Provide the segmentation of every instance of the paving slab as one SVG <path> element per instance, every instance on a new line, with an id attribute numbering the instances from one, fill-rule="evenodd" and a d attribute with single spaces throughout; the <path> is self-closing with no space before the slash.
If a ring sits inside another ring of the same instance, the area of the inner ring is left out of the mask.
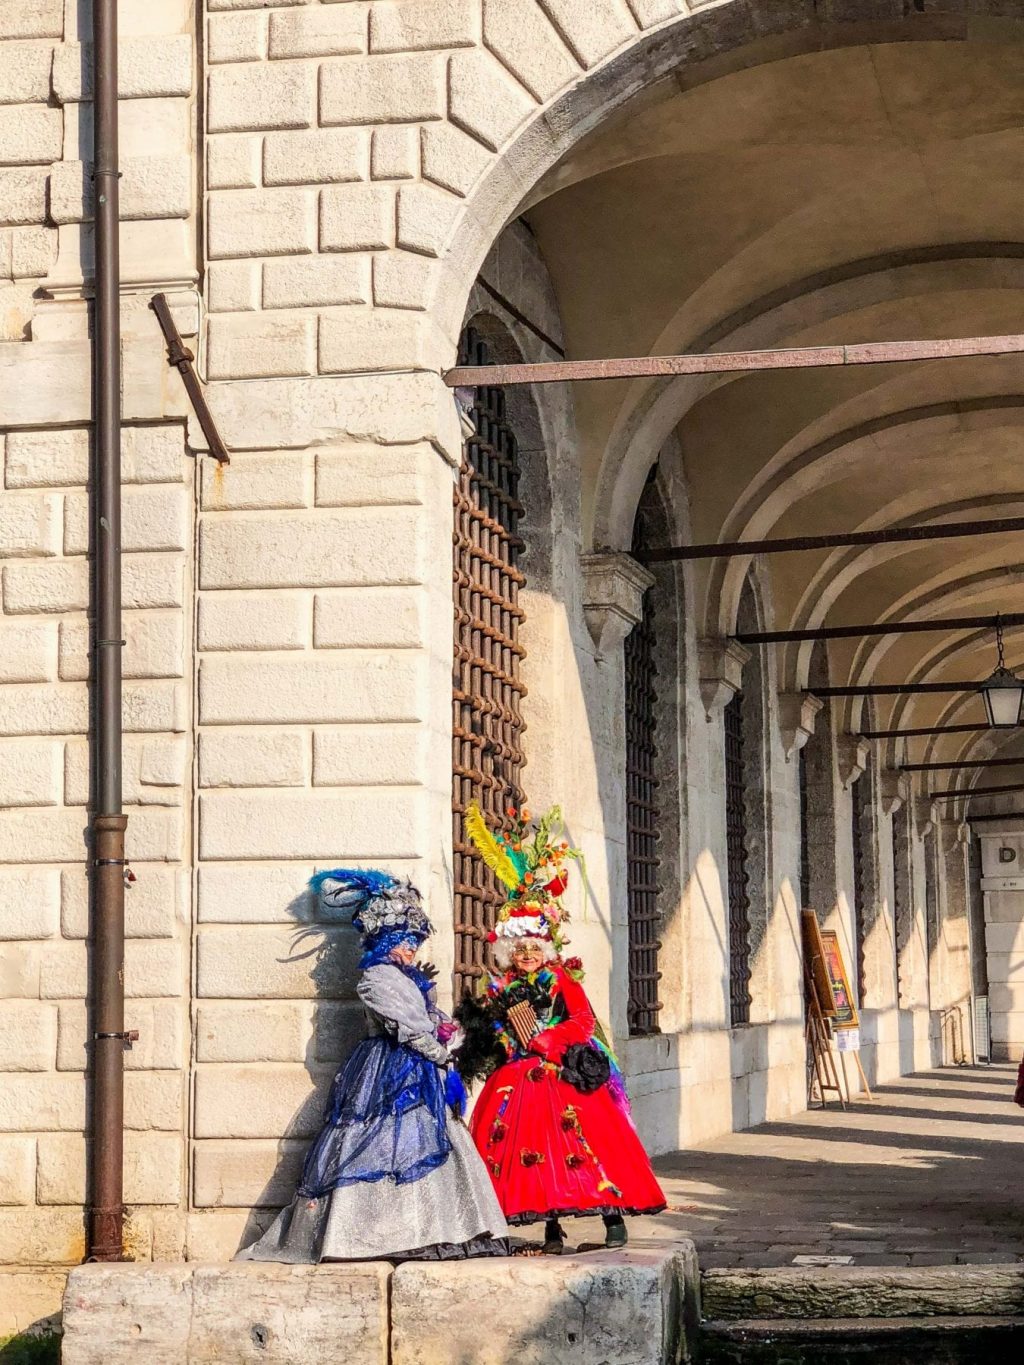
<path id="1" fill-rule="evenodd" d="M 801 1254 L 852 1254 L 855 1265 L 987 1263 L 979 1258 L 1024 1258 L 1024 1220 L 1020 1216 L 1020 1183 L 1024 1160 L 1024 1111 L 1012 1104 L 1016 1068 L 1004 1065 L 935 1069 L 875 1087 L 873 1102 L 857 1100 L 845 1113 L 834 1105 L 729 1135 L 655 1161 L 670 1207 L 660 1217 L 630 1221 L 631 1245 L 640 1248 L 686 1236 L 695 1242 L 702 1266 L 738 1265 L 748 1254 L 782 1267 Z M 581 1220 L 570 1233 L 581 1240 L 601 1238 L 601 1223 Z"/>

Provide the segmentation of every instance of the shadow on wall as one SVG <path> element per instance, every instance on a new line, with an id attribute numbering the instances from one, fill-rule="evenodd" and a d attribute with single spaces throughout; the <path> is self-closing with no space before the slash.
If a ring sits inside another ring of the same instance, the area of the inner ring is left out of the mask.
<path id="1" fill-rule="evenodd" d="M 278 1141 L 277 1165 L 253 1205 L 236 1250 L 241 1250 L 262 1235 L 279 1210 L 293 1198 L 306 1154 L 323 1121 L 327 1099 L 334 1078 L 365 1033 L 363 1010 L 355 994 L 361 951 L 359 937 L 351 926 L 351 912 L 333 912 L 306 890 L 289 903 L 288 912 L 296 922 L 288 962 L 308 960 L 316 1000 L 312 1029 L 306 1044 L 304 1062 L 314 1089 L 295 1111 Z"/>

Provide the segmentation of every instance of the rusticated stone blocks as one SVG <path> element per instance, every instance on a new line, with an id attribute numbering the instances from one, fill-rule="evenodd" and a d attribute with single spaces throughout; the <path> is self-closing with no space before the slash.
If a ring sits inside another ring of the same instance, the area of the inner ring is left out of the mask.
<path id="1" fill-rule="evenodd" d="M 572 1361 L 574 1365 L 672 1365 L 681 1358 L 686 1281 L 695 1278 L 695 1256 L 689 1244 L 676 1255 L 652 1252 L 604 1253 L 554 1260 L 480 1260 L 457 1266 L 411 1263 L 397 1268 L 392 1279 L 392 1365 L 511 1365 L 551 1365 L 557 1361 Z M 480 1316 L 472 1306 L 487 1304 L 487 1329 L 482 1331 Z"/>
<path id="2" fill-rule="evenodd" d="M 693 1319 L 697 1274 L 692 1244 L 683 1243 L 671 1252 L 607 1253 L 553 1260 L 390 1265 L 383 1263 L 307 1266 L 246 1263 L 226 1265 L 87 1265 L 71 1271 L 64 1299 L 63 1365 L 117 1365 L 142 1359 L 161 1365 L 198 1365 L 211 1361 L 258 1362 L 262 1365 L 299 1365 L 337 1358 L 342 1342 L 345 1365 L 549 1365 L 571 1361 L 573 1365 L 674 1365 L 690 1358 L 686 1339 Z M 481 1327 L 481 1304 L 486 1306 L 487 1329 Z"/>
<path id="3" fill-rule="evenodd" d="M 282 1265 L 83 1266 L 71 1272 L 64 1302 L 63 1365 L 107 1365 L 144 1359 L 152 1365 L 189 1365 L 203 1361 L 259 1362 L 263 1365 L 291 1365 L 335 1358 L 342 1346 L 346 1365 L 386 1365 L 388 1328 L 387 1285 L 390 1267 L 374 1263 L 358 1266 L 293 1267 Z"/>

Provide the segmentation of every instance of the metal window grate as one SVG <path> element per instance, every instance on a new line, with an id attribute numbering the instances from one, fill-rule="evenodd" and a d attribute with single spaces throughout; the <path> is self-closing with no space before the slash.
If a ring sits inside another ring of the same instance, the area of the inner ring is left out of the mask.
<path id="1" fill-rule="evenodd" d="M 867 861 L 865 854 L 865 841 L 870 837 L 869 776 L 865 774 L 852 785 L 851 811 L 853 866 L 854 927 L 858 1000 L 863 1008 L 865 997 L 865 946 L 866 942 L 865 925 L 869 893 L 866 883 Z"/>
<path id="2" fill-rule="evenodd" d="M 455 986 L 457 999 L 484 971 L 484 944 L 501 897 L 490 874 L 465 834 L 464 815 L 470 802 L 476 800 L 491 823 L 501 824 L 507 804 L 521 804 L 522 736 L 525 730 L 520 707 L 525 690 L 519 675 L 524 651 L 518 639 L 524 615 L 517 598 L 525 578 L 518 565 L 524 546 L 516 530 L 524 511 L 518 497 L 520 466 L 516 438 L 507 418 L 504 392 L 495 386 L 476 389 L 470 417 L 477 434 L 466 442 L 454 500 L 453 561 L 454 611 L 453 722 L 453 811 Z M 460 364 L 490 364 L 488 347 L 471 328 L 466 330 L 460 348 Z"/>
<path id="3" fill-rule="evenodd" d="M 744 769 L 743 695 L 737 692 L 725 707 L 724 717 L 728 901 L 730 1000 L 732 1025 L 747 1024 L 750 1018 L 750 969 L 749 958 L 750 906 L 747 882 L 747 832 Z"/>
<path id="4" fill-rule="evenodd" d="M 628 635 L 624 648 L 626 749 L 627 914 L 628 922 L 628 989 L 627 1016 L 630 1035 L 658 1033 L 660 972 L 658 968 L 660 912 L 658 906 L 659 883 L 657 850 L 659 815 L 655 766 L 657 755 L 657 672 L 655 658 L 656 624 L 652 590 L 644 595 L 641 620 Z M 634 550 L 645 538 L 642 500 L 634 534 Z"/>
<path id="5" fill-rule="evenodd" d="M 907 981 L 904 951 L 911 937 L 912 919 L 912 895 L 910 857 L 910 828 L 909 815 L 906 806 L 901 806 L 891 817 L 892 852 L 893 860 L 893 930 L 898 1004 L 901 1008 L 906 1006 Z"/>
<path id="6" fill-rule="evenodd" d="M 937 829 L 933 828 L 924 840 L 924 883 L 925 905 L 925 927 L 926 947 L 930 964 L 931 956 L 937 946 L 939 938 L 939 859 L 940 849 Z M 929 983 L 931 980 L 931 969 L 929 969 Z"/>
<path id="7" fill-rule="evenodd" d="M 809 820 L 808 765 L 805 746 L 798 750 L 799 827 L 800 855 L 799 879 L 801 908 L 809 908 L 811 904 L 811 888 Z"/>

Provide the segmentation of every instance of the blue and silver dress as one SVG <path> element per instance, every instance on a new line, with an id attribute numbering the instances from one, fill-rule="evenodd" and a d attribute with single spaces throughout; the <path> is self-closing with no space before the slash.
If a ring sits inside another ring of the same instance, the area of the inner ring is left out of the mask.
<path id="1" fill-rule="evenodd" d="M 436 1006 L 433 986 L 419 970 L 382 962 L 363 971 L 357 990 L 369 1024 L 369 1036 L 357 1046 L 333 1083 L 323 1129 L 308 1152 L 296 1197 L 261 1238 L 237 1258 L 305 1263 L 324 1260 L 403 1259 L 445 1259 L 508 1254 L 507 1227 L 489 1176 L 468 1131 L 446 1102 L 449 1053 L 459 1040 L 440 1041 L 452 1023 Z"/>

